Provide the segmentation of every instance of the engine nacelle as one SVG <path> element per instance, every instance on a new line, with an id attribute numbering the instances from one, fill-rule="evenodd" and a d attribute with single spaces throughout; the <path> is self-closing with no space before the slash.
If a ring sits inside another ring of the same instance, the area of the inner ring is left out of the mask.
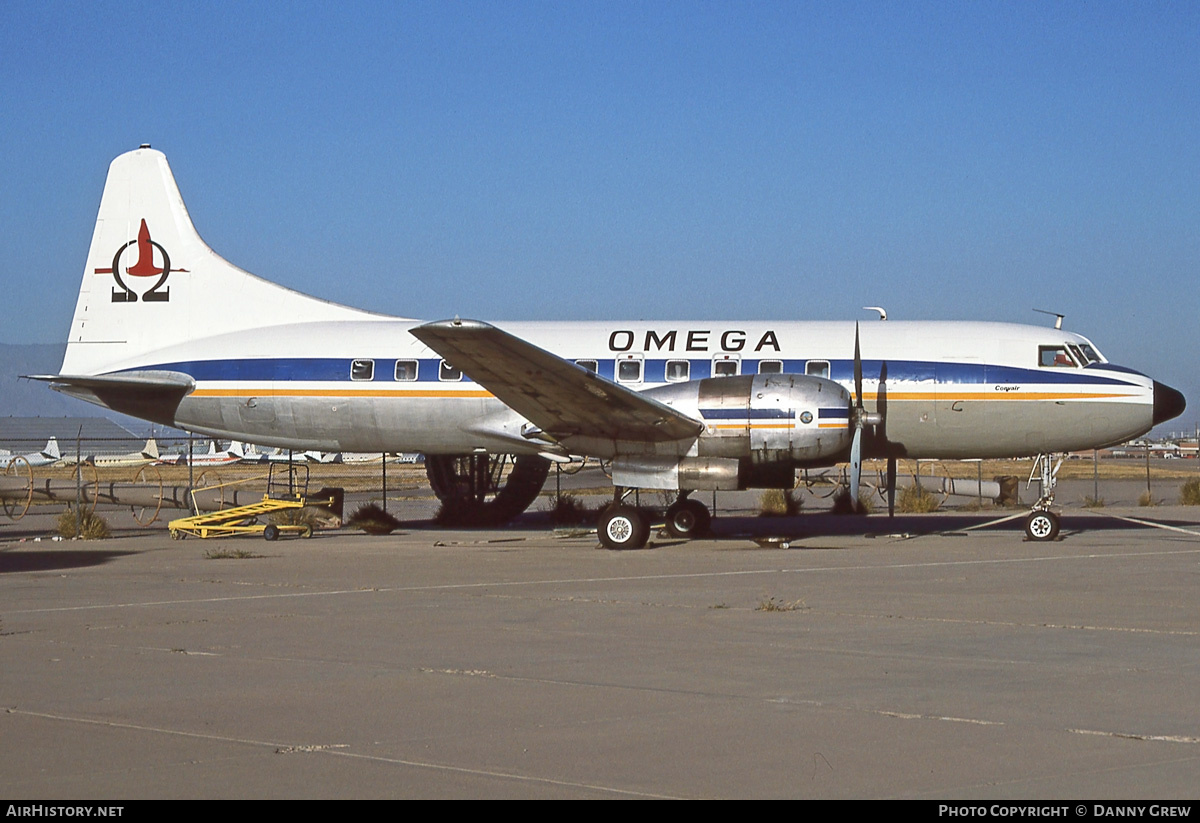
<path id="1" fill-rule="evenodd" d="M 795 466 L 831 462 L 850 449 L 850 393 L 834 381 L 807 375 L 767 374 L 763 375 L 705 379 L 661 387 L 647 392 L 657 400 L 704 421 L 705 427 L 696 442 L 694 453 L 681 458 L 638 456 L 618 456 L 613 463 L 613 480 L 616 485 L 643 488 L 729 489 L 734 488 L 791 486 L 785 479 Z"/>

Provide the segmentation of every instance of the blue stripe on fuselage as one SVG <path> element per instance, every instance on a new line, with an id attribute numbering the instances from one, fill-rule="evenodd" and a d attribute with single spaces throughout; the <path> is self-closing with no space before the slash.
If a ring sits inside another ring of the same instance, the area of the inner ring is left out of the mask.
<path id="1" fill-rule="evenodd" d="M 149 365 L 124 371 L 162 370 L 186 373 L 197 381 L 248 382 L 288 382 L 293 381 L 365 383 L 446 382 L 438 379 L 440 359 L 418 359 L 418 381 L 394 381 L 395 358 L 365 358 L 255 358 L 183 361 Z M 1140 376 L 1139 372 L 1110 364 L 1094 364 L 1086 369 L 1021 368 L 1006 366 L 925 361 L 896 361 L 864 360 L 862 366 L 864 377 L 873 382 L 883 376 L 888 383 L 936 382 L 940 384 L 976 385 L 1001 384 L 1029 385 L 1038 384 L 1135 386 L 1127 379 L 1091 373 L 1094 368 Z M 681 360 L 685 358 L 665 358 L 644 361 L 644 383 L 665 383 L 665 367 L 668 360 Z M 845 385 L 853 384 L 853 360 L 834 360 L 830 363 L 830 379 Z M 375 366 L 372 380 L 351 380 L 351 363 L 355 360 L 374 359 Z M 689 360 L 689 380 L 711 377 L 712 360 L 706 358 Z M 782 361 L 785 374 L 804 375 L 807 360 L 787 359 Z M 611 381 L 615 370 L 615 359 L 598 359 L 598 373 Z M 742 374 L 755 374 L 760 360 L 741 360 Z M 464 374 L 462 382 L 473 382 Z M 399 358 L 410 363 L 414 358 Z"/>
<path id="2" fill-rule="evenodd" d="M 795 417 L 794 410 L 786 409 L 757 409 L 735 408 L 731 409 L 719 408 L 702 408 L 698 410 L 704 419 L 790 419 Z"/>

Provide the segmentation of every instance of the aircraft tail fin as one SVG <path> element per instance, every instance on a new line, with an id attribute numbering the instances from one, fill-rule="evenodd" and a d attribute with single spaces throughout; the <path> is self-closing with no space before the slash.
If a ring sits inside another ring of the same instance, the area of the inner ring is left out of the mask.
<path id="1" fill-rule="evenodd" d="M 91 243 L 61 375 L 94 375 L 149 367 L 172 357 L 171 348 L 203 338 L 268 326 L 326 320 L 374 319 L 380 316 L 310 297 L 261 279 L 229 263 L 209 248 L 195 229 L 164 154 L 145 146 L 117 157 L 110 166 Z M 230 305 L 255 306 L 255 311 L 230 311 Z"/>
<path id="2" fill-rule="evenodd" d="M 51 437 L 47 443 L 43 452 L 46 457 L 56 460 L 61 459 L 61 454 L 59 446 L 55 437 Z"/>

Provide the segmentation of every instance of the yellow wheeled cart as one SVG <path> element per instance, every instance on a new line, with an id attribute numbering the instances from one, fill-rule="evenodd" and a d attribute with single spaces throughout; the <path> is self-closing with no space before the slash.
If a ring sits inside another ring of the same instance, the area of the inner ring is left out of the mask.
<path id="1" fill-rule="evenodd" d="M 195 515 L 170 521 L 169 526 L 172 539 L 182 539 L 188 535 L 202 538 L 225 537 L 243 534 L 260 534 L 268 541 L 276 540 L 282 534 L 294 534 L 305 539 L 313 535 L 313 526 L 307 523 L 289 524 L 259 523 L 258 520 L 283 511 L 301 509 L 308 505 L 329 506 L 334 504 L 334 499 L 307 500 L 308 467 L 304 465 L 281 464 L 286 471 L 277 472 L 274 464 L 268 477 L 268 489 L 261 502 Z M 195 489 L 192 494 L 195 508 L 195 492 L 205 489 Z M 286 479 L 276 477 L 286 473 Z"/>

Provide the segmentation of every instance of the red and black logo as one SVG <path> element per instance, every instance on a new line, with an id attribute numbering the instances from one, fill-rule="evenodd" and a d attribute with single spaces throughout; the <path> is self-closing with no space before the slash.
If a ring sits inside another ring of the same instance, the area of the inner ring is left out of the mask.
<path id="1" fill-rule="evenodd" d="M 137 262 L 123 270 L 125 276 L 138 279 L 158 277 L 150 287 L 141 294 L 141 301 L 146 302 L 169 302 L 169 288 L 165 284 L 172 271 L 169 254 L 162 245 L 152 240 L 146 221 L 142 219 L 136 240 L 127 242 L 116 251 L 111 268 L 94 270 L 98 274 L 111 273 L 118 287 L 112 290 L 112 303 L 137 302 L 140 296 L 122 277 L 121 261 L 127 250 L 136 244 L 137 250 Z M 155 265 L 155 249 L 162 265 Z"/>

